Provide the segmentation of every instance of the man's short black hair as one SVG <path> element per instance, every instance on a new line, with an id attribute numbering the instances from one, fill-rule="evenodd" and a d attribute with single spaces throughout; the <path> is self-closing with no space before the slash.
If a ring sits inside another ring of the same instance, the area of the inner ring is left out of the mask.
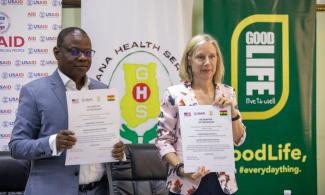
<path id="1" fill-rule="evenodd" d="M 64 38 L 70 33 L 76 31 L 80 31 L 80 32 L 88 37 L 87 33 L 82 29 L 78 27 L 67 27 L 69 28 L 62 29 L 57 38 L 57 47 L 59 47 L 63 46 Z"/>

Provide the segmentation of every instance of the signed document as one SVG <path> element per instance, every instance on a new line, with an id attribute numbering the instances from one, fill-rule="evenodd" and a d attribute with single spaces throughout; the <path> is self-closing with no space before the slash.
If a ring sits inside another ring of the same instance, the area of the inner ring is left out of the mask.
<path id="1" fill-rule="evenodd" d="M 73 165 L 97 163 L 110 162 L 116 161 L 111 155 L 113 145 L 119 141 L 120 114 L 118 94 L 116 89 L 99 89 L 97 90 L 75 91 L 67 91 L 67 101 L 69 120 L 68 118 L 69 126 L 69 130 L 74 131 L 77 141 L 72 149 L 67 150 L 65 165 Z"/>
<path id="2" fill-rule="evenodd" d="M 199 166 L 204 166 L 212 172 L 231 171 L 235 171 L 234 149 L 233 144 L 233 138 L 231 116 L 231 110 L 230 106 L 222 108 L 210 105 L 202 105 L 200 106 L 180 106 L 179 109 L 180 124 L 181 128 L 182 142 L 184 166 L 184 170 L 186 173 L 197 172 Z"/>

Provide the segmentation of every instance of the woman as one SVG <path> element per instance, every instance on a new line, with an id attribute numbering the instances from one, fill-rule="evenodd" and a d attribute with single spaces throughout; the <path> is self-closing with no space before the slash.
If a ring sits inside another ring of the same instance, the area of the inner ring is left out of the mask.
<path id="1" fill-rule="evenodd" d="M 211 194 L 215 195 L 220 194 L 232 194 L 238 190 L 234 173 L 230 172 L 210 173 L 203 165 L 198 165 L 198 171 L 194 173 L 184 173 L 183 167 L 184 167 L 182 156 L 182 139 L 180 135 L 180 129 L 178 111 L 178 106 L 213 105 L 223 107 L 229 105 L 231 106 L 233 140 L 234 144 L 238 146 L 244 142 L 246 135 L 245 127 L 242 123 L 237 105 L 235 92 L 231 87 L 221 83 L 224 73 L 224 67 L 222 55 L 217 41 L 209 35 L 205 34 L 194 36 L 189 42 L 182 57 L 179 73 L 182 83 L 168 88 L 164 97 L 161 103 L 161 113 L 159 117 L 156 145 L 158 148 L 163 159 L 169 163 L 170 167 L 167 181 L 167 185 L 170 195 L 177 194 L 185 194 L 206 195 Z"/>

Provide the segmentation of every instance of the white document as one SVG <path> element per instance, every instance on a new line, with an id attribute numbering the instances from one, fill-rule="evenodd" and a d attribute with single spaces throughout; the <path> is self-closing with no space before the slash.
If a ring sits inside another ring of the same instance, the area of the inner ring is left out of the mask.
<path id="1" fill-rule="evenodd" d="M 235 171 L 234 149 L 233 144 L 233 138 L 231 118 L 231 110 L 230 106 L 222 108 L 210 105 L 204 105 L 200 106 L 180 106 L 179 109 L 180 124 L 181 130 L 184 166 L 184 170 L 186 173 L 197 172 L 199 166 L 204 166 L 212 172 L 229 171 Z"/>
<path id="2" fill-rule="evenodd" d="M 67 150 L 65 165 L 72 165 L 96 163 L 112 162 L 116 161 L 111 155 L 113 145 L 119 141 L 120 114 L 118 94 L 116 89 L 99 89 L 97 90 L 75 91 L 67 91 L 67 101 L 69 120 L 68 118 L 69 126 L 69 130 L 74 131 L 77 141 L 72 149 Z"/>

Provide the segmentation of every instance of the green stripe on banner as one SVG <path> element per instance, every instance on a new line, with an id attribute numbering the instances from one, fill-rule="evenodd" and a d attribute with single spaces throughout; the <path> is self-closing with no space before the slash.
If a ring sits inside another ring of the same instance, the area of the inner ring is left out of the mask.
<path id="1" fill-rule="evenodd" d="M 286 194 L 288 189 L 294 195 L 317 195 L 316 146 L 316 105 L 315 24 L 315 0 L 294 0 L 278 1 L 252 0 L 248 1 L 238 0 L 204 0 L 204 31 L 214 36 L 219 42 L 225 59 L 226 71 L 225 83 L 232 85 L 236 89 L 238 98 L 239 108 L 242 114 L 247 130 L 247 136 L 245 144 L 235 149 L 235 154 L 239 191 L 235 194 L 244 195 L 250 194 L 279 195 Z"/>

